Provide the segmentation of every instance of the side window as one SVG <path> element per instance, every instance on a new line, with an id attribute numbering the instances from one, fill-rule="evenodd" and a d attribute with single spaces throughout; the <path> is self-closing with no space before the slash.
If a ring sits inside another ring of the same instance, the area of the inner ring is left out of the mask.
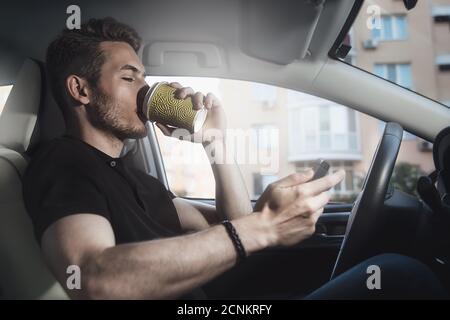
<path id="1" fill-rule="evenodd" d="M 347 172 L 345 180 L 330 191 L 332 200 L 342 202 L 353 202 L 361 188 L 382 132 L 383 123 L 377 119 L 330 101 L 300 92 L 249 82 L 233 80 L 185 77 L 181 78 L 167 77 L 146 77 L 149 83 L 160 81 L 176 81 L 197 91 L 212 92 L 221 99 L 227 117 L 228 129 L 227 136 L 235 141 L 235 159 L 241 171 L 247 188 L 252 199 L 257 199 L 270 183 L 295 172 L 299 172 L 313 165 L 314 161 L 320 158 L 325 159 L 331 164 L 331 170 L 343 169 Z M 156 128 L 159 143 L 163 157 L 170 189 L 179 196 L 198 198 L 215 198 L 215 183 L 210 164 L 201 145 L 166 137 Z M 410 171 L 415 178 L 419 173 L 426 173 L 432 170 L 432 157 L 429 144 L 411 134 L 411 138 L 404 141 L 397 162 L 395 180 L 396 185 L 406 192 L 412 192 Z M 254 99 L 257 92 L 261 99 Z M 268 109 L 268 101 L 274 105 Z M 269 92 L 263 93 L 265 87 Z"/>
<path id="2" fill-rule="evenodd" d="M 0 86 L 0 115 L 1 115 L 7 99 L 13 86 L 11 85 L 7 85 L 5 86 Z"/>

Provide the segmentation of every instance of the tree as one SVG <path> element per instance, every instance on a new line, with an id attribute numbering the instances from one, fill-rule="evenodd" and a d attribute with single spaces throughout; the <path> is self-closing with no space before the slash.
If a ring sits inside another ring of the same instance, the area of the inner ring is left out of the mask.
<path id="1" fill-rule="evenodd" d="M 390 183 L 396 188 L 402 191 L 411 195 L 418 196 L 417 191 L 417 182 L 420 177 L 427 174 L 421 170 L 419 166 L 404 162 L 401 162 L 395 165 L 394 170 Z"/>

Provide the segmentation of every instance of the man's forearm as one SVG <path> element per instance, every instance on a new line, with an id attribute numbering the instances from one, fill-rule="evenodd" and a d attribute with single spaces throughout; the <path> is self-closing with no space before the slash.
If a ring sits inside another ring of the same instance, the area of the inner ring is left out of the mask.
<path id="1" fill-rule="evenodd" d="M 252 210 L 251 201 L 241 173 L 239 168 L 235 161 L 234 154 L 229 154 L 233 151 L 227 149 L 225 141 L 220 140 L 204 146 L 210 161 L 216 184 L 215 190 L 216 198 L 216 207 L 217 213 L 221 219 L 235 219 L 251 212 Z M 232 161 L 229 163 L 230 158 Z"/>
<path id="2" fill-rule="evenodd" d="M 178 297 L 200 286 L 233 266 L 237 256 L 233 245 L 224 227 L 219 225 L 200 232 L 184 236 L 131 244 L 119 245 L 105 250 L 99 254 L 87 260 L 82 269 L 83 274 L 87 275 L 85 279 L 83 297 L 94 298 L 108 298 L 161 299 Z M 254 252 L 269 246 L 273 241 L 262 223 L 254 215 L 232 221 L 248 253 Z"/>

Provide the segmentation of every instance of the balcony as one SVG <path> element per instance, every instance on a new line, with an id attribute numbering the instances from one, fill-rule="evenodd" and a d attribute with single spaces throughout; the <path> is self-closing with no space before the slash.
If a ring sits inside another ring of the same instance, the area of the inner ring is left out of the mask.
<path id="1" fill-rule="evenodd" d="M 432 15 L 435 21 L 438 22 L 450 22 L 450 6 L 448 5 L 436 5 L 432 7 Z"/>
<path id="2" fill-rule="evenodd" d="M 290 141 L 288 161 L 292 162 L 316 160 L 316 159 L 320 158 L 328 160 L 347 160 L 354 161 L 362 159 L 361 149 L 359 145 L 359 136 L 354 132 L 348 132 L 346 133 L 322 133 L 310 135 L 306 135 L 294 141 Z"/>
<path id="3" fill-rule="evenodd" d="M 294 106 L 289 109 L 289 133 L 288 137 L 289 143 L 288 160 L 292 162 L 313 160 L 320 158 L 331 160 L 351 160 L 353 161 L 362 159 L 362 155 L 360 145 L 359 120 L 354 110 L 332 102 L 317 100 L 315 104 L 309 101 L 299 106 Z"/>

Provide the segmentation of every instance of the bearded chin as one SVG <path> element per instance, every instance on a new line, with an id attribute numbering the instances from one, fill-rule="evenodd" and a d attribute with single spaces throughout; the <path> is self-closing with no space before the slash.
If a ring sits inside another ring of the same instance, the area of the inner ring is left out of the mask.
<path id="1" fill-rule="evenodd" d="M 92 126 L 111 135 L 112 135 L 122 141 L 126 139 L 137 139 L 144 138 L 147 134 L 147 127 L 135 127 L 125 126 L 120 122 L 119 106 L 107 96 L 99 92 L 95 92 L 93 96 L 92 103 L 86 106 L 87 117 Z"/>

